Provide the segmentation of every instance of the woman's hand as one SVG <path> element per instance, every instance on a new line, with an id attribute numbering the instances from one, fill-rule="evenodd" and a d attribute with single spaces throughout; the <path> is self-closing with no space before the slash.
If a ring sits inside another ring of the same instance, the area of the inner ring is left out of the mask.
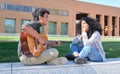
<path id="1" fill-rule="evenodd" d="M 86 28 L 84 27 L 82 27 L 82 32 L 86 32 Z"/>
<path id="2" fill-rule="evenodd" d="M 72 54 L 76 57 L 80 56 L 79 55 L 79 53 L 77 52 L 75 52 Z"/>
<path id="3" fill-rule="evenodd" d="M 87 23 L 84 21 L 82 21 L 82 24 L 81 29 L 82 27 L 82 32 L 86 32 L 89 31 L 89 27 L 88 23 Z"/>
<path id="4" fill-rule="evenodd" d="M 82 37 L 82 35 L 78 35 L 79 39 L 83 38 Z"/>

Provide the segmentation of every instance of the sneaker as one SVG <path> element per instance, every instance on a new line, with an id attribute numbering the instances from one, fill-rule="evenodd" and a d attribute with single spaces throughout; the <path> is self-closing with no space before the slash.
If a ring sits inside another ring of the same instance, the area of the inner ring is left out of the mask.
<path id="1" fill-rule="evenodd" d="M 74 60 L 76 57 L 72 54 L 67 54 L 65 57 L 69 60 Z"/>
<path id="2" fill-rule="evenodd" d="M 74 59 L 74 62 L 77 64 L 83 64 L 87 63 L 87 59 L 85 58 L 78 58 Z"/>
<path id="3" fill-rule="evenodd" d="M 67 63 L 67 59 L 64 57 L 60 57 L 56 58 L 46 63 L 48 64 L 61 65 L 63 65 Z"/>

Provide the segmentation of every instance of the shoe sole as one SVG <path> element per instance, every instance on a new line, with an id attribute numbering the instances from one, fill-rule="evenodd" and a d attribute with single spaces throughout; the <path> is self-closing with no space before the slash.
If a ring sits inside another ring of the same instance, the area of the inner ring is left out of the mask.
<path id="1" fill-rule="evenodd" d="M 84 58 L 77 58 L 73 61 L 77 64 L 83 64 L 87 63 L 87 60 Z"/>

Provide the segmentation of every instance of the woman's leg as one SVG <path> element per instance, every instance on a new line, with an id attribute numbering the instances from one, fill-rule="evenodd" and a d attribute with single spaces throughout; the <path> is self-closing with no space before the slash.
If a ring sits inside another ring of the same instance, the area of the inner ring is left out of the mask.
<path id="1" fill-rule="evenodd" d="M 91 61 L 93 61 L 98 62 L 103 61 L 101 56 L 96 49 L 89 45 L 86 45 L 86 47 L 85 45 L 79 54 L 79 57 L 82 58 L 86 58 L 86 57 Z"/>
<path id="2" fill-rule="evenodd" d="M 82 49 L 84 47 L 82 47 L 77 44 L 70 44 L 70 49 L 72 53 L 77 52 L 79 53 Z"/>
<path id="3" fill-rule="evenodd" d="M 73 60 L 77 57 L 78 57 L 79 52 L 81 51 L 82 47 L 81 47 L 77 44 L 70 44 L 70 49 L 72 53 L 73 54 L 67 54 L 65 57 L 69 60 Z"/>

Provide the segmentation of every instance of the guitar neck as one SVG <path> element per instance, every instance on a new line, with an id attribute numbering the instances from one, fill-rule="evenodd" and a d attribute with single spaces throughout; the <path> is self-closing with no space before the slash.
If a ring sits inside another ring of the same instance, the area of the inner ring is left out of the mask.
<path id="1" fill-rule="evenodd" d="M 49 46 L 58 46 L 58 41 L 48 41 L 45 43 Z"/>

